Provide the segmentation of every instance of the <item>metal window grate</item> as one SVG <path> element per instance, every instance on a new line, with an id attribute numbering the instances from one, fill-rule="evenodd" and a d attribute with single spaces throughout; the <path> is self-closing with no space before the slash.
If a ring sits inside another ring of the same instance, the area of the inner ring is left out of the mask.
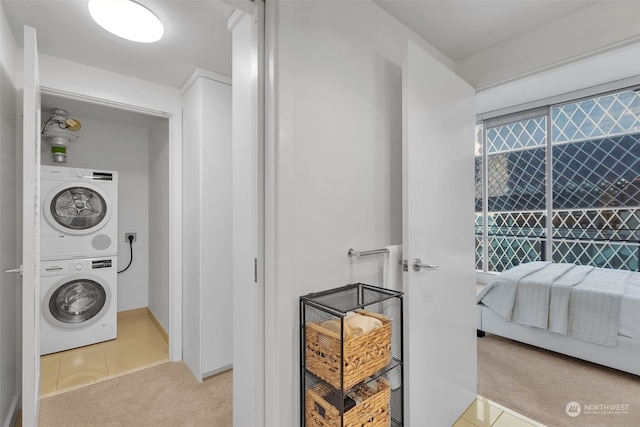
<path id="1" fill-rule="evenodd" d="M 553 261 L 573 263 L 580 265 L 590 265 L 598 267 L 630 270 L 633 271 L 638 271 L 638 258 L 640 255 L 640 249 L 637 244 L 632 244 L 605 242 L 562 241 L 561 241 L 553 242 Z"/>
<path id="2" fill-rule="evenodd" d="M 545 185 L 545 148 L 497 154 L 488 156 L 488 177 L 487 181 L 488 193 L 487 208 L 489 212 L 512 211 L 540 209 L 544 209 L 546 196 Z"/>
<path id="3" fill-rule="evenodd" d="M 520 211 L 518 212 L 494 212 L 488 213 L 487 220 L 488 236 L 529 237 L 546 237 L 546 212 L 542 211 L 532 211 L 526 212 Z"/>
<path id="4" fill-rule="evenodd" d="M 567 144 L 553 147 L 553 204 L 555 209 L 631 206 L 640 206 L 640 134 Z"/>
<path id="5" fill-rule="evenodd" d="M 489 271 L 501 272 L 522 263 L 542 260 L 542 250 L 543 246 L 540 240 L 522 238 L 504 237 L 489 237 L 488 242 L 488 251 Z"/>
<path id="6" fill-rule="evenodd" d="M 524 149 L 545 146 L 546 142 L 546 116 L 542 116 L 534 118 L 487 129 L 487 153 L 494 153 Z"/>
<path id="7" fill-rule="evenodd" d="M 632 91 L 623 91 L 577 102 L 556 106 L 551 109 L 552 123 L 552 143 L 570 142 L 640 132 L 640 93 Z"/>
<path id="8" fill-rule="evenodd" d="M 617 241 L 638 242 L 640 238 L 640 209 L 602 209 L 595 210 L 554 211 L 553 220 L 553 237 L 557 238 L 596 241 L 600 240 Z"/>
<path id="9" fill-rule="evenodd" d="M 476 127 L 476 220 L 476 268 L 485 268 L 491 271 L 501 271 L 524 262 L 550 258 L 554 261 L 638 270 L 640 227 L 640 92 L 628 90 L 555 106 L 549 109 L 550 124 L 546 116 L 520 116 L 516 122 L 494 119 L 486 131 L 486 153 L 482 153 L 482 123 Z M 549 248 L 552 256 L 544 255 L 548 232 L 553 240 Z M 551 224 L 545 219 L 553 213 Z M 547 187 L 552 194 L 546 195 Z"/>

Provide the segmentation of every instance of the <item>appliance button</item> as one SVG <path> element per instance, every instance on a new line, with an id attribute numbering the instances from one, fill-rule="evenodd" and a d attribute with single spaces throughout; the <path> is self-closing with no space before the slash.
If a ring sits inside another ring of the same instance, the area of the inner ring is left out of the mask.
<path id="1" fill-rule="evenodd" d="M 79 178 L 83 178 L 84 176 L 83 172 L 81 171 L 77 171 L 76 173 L 76 177 Z"/>
<path id="2" fill-rule="evenodd" d="M 76 271 L 77 270 L 82 270 L 83 267 L 82 263 L 76 263 L 74 267 Z"/>

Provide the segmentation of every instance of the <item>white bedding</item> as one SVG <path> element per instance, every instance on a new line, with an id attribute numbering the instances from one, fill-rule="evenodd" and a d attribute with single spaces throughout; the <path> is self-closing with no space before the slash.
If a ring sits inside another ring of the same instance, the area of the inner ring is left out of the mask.
<path id="1" fill-rule="evenodd" d="M 486 286 L 478 295 L 478 301 L 509 321 L 546 330 L 602 345 L 615 346 L 618 334 L 640 339 L 640 273 L 567 264 L 555 264 L 547 262 L 532 262 L 515 267 L 500 274 Z"/>
<path id="2" fill-rule="evenodd" d="M 621 315 L 619 331 L 619 335 L 640 339 L 640 273 L 633 273 L 631 278 L 627 283 L 627 288 L 622 301 L 621 310 Z"/>

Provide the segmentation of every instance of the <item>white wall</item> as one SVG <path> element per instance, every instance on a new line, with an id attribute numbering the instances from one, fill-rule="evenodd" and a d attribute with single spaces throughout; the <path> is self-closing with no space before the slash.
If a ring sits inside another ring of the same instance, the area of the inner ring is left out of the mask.
<path id="1" fill-rule="evenodd" d="M 410 38 L 422 46 L 426 44 L 375 5 L 367 2 L 267 2 L 267 50 L 274 49 L 275 93 L 267 95 L 267 107 L 274 103 L 273 115 L 267 119 L 266 163 L 266 311 L 266 426 L 296 425 L 299 421 L 299 349 L 298 296 L 359 281 L 377 285 L 381 284 L 382 256 L 356 261 L 346 257 L 350 246 L 360 250 L 376 249 L 401 242 L 401 115 L 402 61 Z"/>
<path id="2" fill-rule="evenodd" d="M 170 188 L 169 171 L 170 166 L 169 125 L 168 120 L 157 120 L 149 129 L 148 164 L 149 180 L 149 216 L 148 235 L 149 239 L 148 290 L 148 306 L 165 329 L 169 331 L 169 276 L 170 268 L 169 264 L 170 242 L 168 230 L 170 225 L 170 202 L 168 189 Z"/>
<path id="3" fill-rule="evenodd" d="M 15 83 L 16 64 L 16 44 L 1 3 L 0 4 L 0 180 L 0 270 L 16 267 L 18 263 L 17 250 L 16 212 L 17 200 L 16 163 L 18 90 Z M 0 273 L 0 426 L 5 427 L 12 426 L 15 419 L 20 389 L 19 348 L 18 326 L 16 307 L 20 306 L 19 277 L 14 274 Z"/>
<path id="4" fill-rule="evenodd" d="M 146 127 L 107 121 L 82 116 L 82 111 L 68 111 L 71 117 L 77 118 L 82 124 L 78 139 L 72 142 L 67 151 L 67 164 L 56 164 L 61 166 L 118 171 L 118 270 L 122 270 L 128 263 L 130 256 L 129 244 L 124 240 L 124 232 L 137 232 L 137 241 L 133 244 L 134 260 L 129 269 L 118 275 L 117 310 L 121 311 L 148 306 L 149 258 L 149 131 Z M 42 164 L 54 165 L 50 152 L 50 145 L 43 143 Z M 42 116 L 46 121 L 51 111 L 43 111 Z"/>

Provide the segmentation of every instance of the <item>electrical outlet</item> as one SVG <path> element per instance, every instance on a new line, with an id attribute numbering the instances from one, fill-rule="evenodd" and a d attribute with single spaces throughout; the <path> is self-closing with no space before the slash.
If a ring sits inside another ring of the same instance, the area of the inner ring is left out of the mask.
<path id="1" fill-rule="evenodd" d="M 129 243 L 129 236 L 132 236 L 133 238 L 133 242 L 136 242 L 137 238 L 137 233 L 125 233 L 125 242 Z"/>

